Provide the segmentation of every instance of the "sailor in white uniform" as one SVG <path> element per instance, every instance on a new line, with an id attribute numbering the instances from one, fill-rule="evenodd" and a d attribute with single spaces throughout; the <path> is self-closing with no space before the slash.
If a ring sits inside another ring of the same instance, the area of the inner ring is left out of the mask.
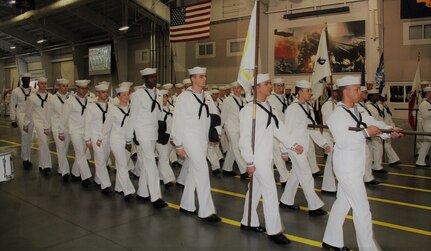
<path id="1" fill-rule="evenodd" d="M 95 173 L 94 178 L 96 183 L 100 185 L 102 194 L 107 195 L 112 194 L 110 177 L 107 168 L 107 164 L 110 152 L 110 143 L 108 138 L 102 142 L 98 142 L 100 134 L 108 112 L 113 106 L 108 103 L 109 91 L 110 83 L 104 81 L 96 85 L 95 88 L 97 97 L 97 101 L 89 104 L 86 110 L 84 133 L 84 139 L 88 148 L 92 148 L 94 153 L 95 167 Z"/>
<path id="2" fill-rule="evenodd" d="M 22 85 L 15 88 L 12 92 L 11 97 L 10 107 L 10 111 L 11 127 L 15 128 L 19 127 L 21 136 L 21 158 L 23 161 L 23 165 L 24 169 L 29 169 L 32 167 L 31 158 L 31 148 L 33 128 L 33 123 L 27 124 L 28 133 L 23 130 L 25 110 L 26 102 L 28 98 L 34 90 L 30 85 L 31 75 L 30 73 L 24 73 L 21 78 Z"/>
<path id="3" fill-rule="evenodd" d="M 333 153 L 331 150 L 327 155 L 324 172 L 321 191 L 323 193 L 327 193 L 332 194 L 336 192 L 336 184 L 333 171 Z M 338 93 L 338 85 L 334 84 L 332 87 L 332 96 L 322 105 L 321 109 L 323 125 L 327 125 L 327 121 L 330 115 L 331 115 L 337 104 L 340 101 Z M 324 129 L 322 134 L 330 144 L 330 145 L 334 145 L 334 140 L 329 130 L 328 129 Z"/>
<path id="4" fill-rule="evenodd" d="M 275 78 L 272 83 L 273 85 L 273 91 L 271 95 L 267 99 L 270 105 L 276 109 L 277 113 L 276 115 L 279 121 L 283 121 L 284 119 L 285 111 L 289 105 L 287 100 L 284 94 L 284 82 L 282 78 Z M 277 169 L 280 176 L 280 182 L 284 187 L 290 174 L 286 167 L 286 163 L 282 158 L 280 148 L 280 142 L 275 138 L 273 146 L 273 162 Z"/>
<path id="5" fill-rule="evenodd" d="M 68 91 L 69 87 L 69 79 L 57 79 L 56 82 L 57 88 L 57 92 L 48 100 L 49 104 L 49 108 L 50 122 L 52 131 L 52 135 L 54 139 L 56 147 L 58 163 L 58 173 L 62 176 L 63 182 L 67 183 L 70 178 L 70 168 L 69 163 L 67 157 L 67 153 L 69 148 L 70 140 L 70 135 L 67 133 L 64 134 L 66 140 L 62 141 L 58 138 L 59 134 L 58 128 L 61 121 L 61 116 L 63 111 L 63 107 L 65 102 L 69 97 Z M 77 165 L 73 165 L 72 172 L 75 177 L 79 177 L 79 170 Z"/>
<path id="6" fill-rule="evenodd" d="M 141 155 L 142 153 L 141 173 L 139 181 L 139 186 L 137 194 L 142 200 L 147 200 L 146 196 L 147 184 L 151 200 L 153 207 L 158 209 L 166 207 L 168 205 L 161 199 L 160 180 L 155 157 L 158 123 L 159 114 L 161 111 L 161 101 L 157 95 L 157 91 L 155 87 L 157 82 L 157 69 L 153 68 L 146 68 L 140 71 L 144 81 L 144 86 L 136 90 L 132 98 L 130 120 L 127 131 L 127 142 L 129 150 L 131 149 L 131 145 L 134 131 L 139 145 Z"/>
<path id="7" fill-rule="evenodd" d="M 182 158 L 186 158 L 184 165 L 188 167 L 188 173 L 180 205 L 180 212 L 196 213 L 195 198 L 195 192 L 197 192 L 199 207 L 198 216 L 203 219 L 209 222 L 220 222 L 221 220 L 216 213 L 210 190 L 210 183 L 206 156 L 209 138 L 209 132 L 216 128 L 210 128 L 211 122 L 211 118 L 210 113 L 214 114 L 216 108 L 209 95 L 206 95 L 203 89 L 206 85 L 206 68 L 197 67 L 188 70 L 192 84 L 192 86 L 185 91 L 177 98 L 176 105 L 173 117 L 172 132 L 172 137 L 178 156 Z"/>
<path id="8" fill-rule="evenodd" d="M 400 159 L 398 155 L 395 151 L 392 146 L 391 139 L 388 139 L 384 140 L 384 150 L 386 154 L 389 165 L 389 166 L 393 167 L 398 165 L 401 164 Z M 384 116 L 384 122 L 388 125 L 395 127 L 395 124 L 392 119 L 392 113 L 386 102 L 386 97 L 382 96 L 379 97 L 380 101 L 378 102 L 379 106 L 383 112 Z"/>
<path id="9" fill-rule="evenodd" d="M 85 118 L 88 102 L 88 86 L 91 81 L 89 80 L 75 80 L 76 88 L 76 93 L 65 101 L 62 114 L 60 119 L 61 121 L 58 126 L 58 130 L 59 134 L 58 137 L 61 141 L 65 141 L 67 132 L 69 135 L 74 148 L 75 156 L 75 163 L 73 164 L 79 166 L 79 173 L 84 187 L 88 187 L 91 183 L 90 179 L 92 176 L 86 157 L 86 152 L 87 148 L 84 139 Z"/>
<path id="10" fill-rule="evenodd" d="M 229 142 L 226 135 L 225 130 L 223 127 L 222 130 L 220 139 L 220 143 L 221 149 L 224 155 L 226 154 L 229 149 Z M 220 109 L 222 109 L 223 103 L 226 98 L 226 86 L 223 86 L 219 87 L 219 91 L 220 91 L 218 99 L 217 98 L 218 106 Z M 221 115 L 221 112 L 220 113 Z"/>
<path id="11" fill-rule="evenodd" d="M 39 160 L 39 168 L 45 175 L 49 175 L 51 171 L 52 165 L 51 156 L 48 145 L 48 141 L 51 134 L 49 116 L 48 110 L 49 105 L 48 101 L 52 96 L 47 90 L 47 78 L 43 77 L 39 77 L 37 82 L 38 88 L 37 92 L 32 93 L 28 99 L 27 98 L 24 119 L 24 123 L 23 130 L 27 133 L 32 133 L 29 129 L 30 125 L 33 125 L 37 134 L 40 143 Z"/>
<path id="12" fill-rule="evenodd" d="M 231 85 L 232 91 L 231 95 L 227 97 L 223 103 L 221 115 L 222 125 L 224 127 L 229 143 L 229 149 L 226 155 L 225 160 L 223 164 L 223 174 L 234 175 L 236 174 L 233 170 L 233 165 L 234 161 L 236 162 L 241 175 L 241 179 L 247 179 L 248 175 L 246 171 L 246 164 L 240 153 L 239 148 L 239 136 L 240 132 L 239 121 L 239 113 L 245 104 L 241 95 L 242 87 L 238 82 L 233 82 L 229 85 Z"/>
<path id="13" fill-rule="evenodd" d="M 375 173 L 387 174 L 387 170 L 384 169 L 382 165 L 383 147 L 383 140 L 379 137 L 371 137 L 372 156 L 371 154 L 373 160 L 372 171 Z M 380 107 L 378 103 L 379 99 L 379 89 L 372 89 L 368 91 L 369 96 L 369 100 L 366 104 L 367 109 L 371 112 L 371 114 L 376 120 L 384 122 L 384 114 L 383 107 Z"/>
<path id="14" fill-rule="evenodd" d="M 418 116 L 421 117 L 421 128 L 426 132 L 431 132 L 431 87 L 429 86 L 423 89 L 424 94 L 425 92 L 425 97 L 419 106 Z M 418 167 L 428 167 L 431 165 L 426 164 L 426 156 L 428 155 L 431 144 L 431 137 L 427 136 L 429 137 L 424 137 L 424 140 L 419 149 L 418 156 L 416 163 L 417 168 Z"/>
<path id="15" fill-rule="evenodd" d="M 311 85 L 307 80 L 296 81 L 296 91 L 298 97 L 287 109 L 285 115 L 285 121 L 288 135 L 291 135 L 291 140 L 296 143 L 304 146 L 304 153 L 299 155 L 293 151 L 289 151 L 289 156 L 292 162 L 292 168 L 291 175 L 288 180 L 283 194 L 280 200 L 280 206 L 294 210 L 299 210 L 299 206 L 295 205 L 294 202 L 299 183 L 302 188 L 308 203 L 309 213 L 310 216 L 322 216 L 328 213 L 321 209 L 324 205 L 323 201 L 319 198 L 314 190 L 314 180 L 312 176 L 310 165 L 307 156 L 309 150 L 310 138 L 328 153 L 331 151 L 331 147 L 327 141 L 322 135 L 318 129 L 308 129 L 308 124 L 316 124 L 312 107 L 306 102 L 310 100 L 312 94 Z"/>
<path id="16" fill-rule="evenodd" d="M 111 106 L 106 116 L 106 120 L 98 137 L 97 146 L 100 147 L 104 141 L 110 142 L 110 147 L 115 158 L 116 174 L 115 191 L 118 192 L 123 193 L 126 201 L 131 201 L 136 190 L 135 189 L 130 179 L 129 172 L 129 164 L 131 161 L 131 154 L 125 149 L 126 141 L 126 132 L 130 117 L 130 109 L 129 102 L 130 92 L 129 94 L 130 86 L 130 82 L 125 85 L 123 81 L 116 90 L 117 96 L 119 102 L 117 106 Z"/>
<path id="17" fill-rule="evenodd" d="M 209 142 L 208 146 L 207 157 L 208 161 L 210 162 L 211 168 L 213 174 L 216 175 L 221 173 L 220 168 L 220 162 L 223 158 L 223 154 L 221 153 L 220 146 L 220 142 Z M 220 115 L 221 109 L 217 101 L 219 93 L 219 90 L 215 89 L 214 89 L 210 91 L 211 98 L 214 103 L 214 104 L 217 109 L 217 115 L 221 116 Z"/>
<path id="18" fill-rule="evenodd" d="M 350 250 L 344 246 L 343 235 L 343 224 L 348 213 L 351 207 L 353 211 L 353 218 L 359 250 L 377 250 L 379 249 L 373 237 L 371 214 L 366 191 L 363 180 L 365 164 L 365 160 L 366 138 L 378 135 L 382 137 L 387 137 L 391 135 L 382 135 L 380 129 L 388 129 L 392 128 L 381 121 L 377 121 L 365 111 L 360 112 L 356 103 L 359 101 L 361 93 L 360 88 L 360 77 L 347 76 L 338 80 L 339 90 L 342 100 L 337 106 L 329 118 L 327 123 L 336 143 L 335 144 L 333 156 L 333 168 L 338 181 L 337 198 L 332 207 L 323 239 L 323 248 L 330 250 Z M 367 128 L 361 131 L 350 131 L 348 127 L 356 127 Z M 398 137 L 401 135 L 395 132 L 390 136 Z M 398 128 L 393 129 L 399 132 L 402 130 Z"/>
<path id="19" fill-rule="evenodd" d="M 156 145 L 156 148 L 159 155 L 158 165 L 158 169 L 160 177 L 164 184 L 167 189 L 173 186 L 175 180 L 175 176 L 169 162 L 169 158 L 173 148 L 172 144 L 169 142 L 171 129 L 172 125 L 173 107 L 168 103 L 169 99 L 168 92 L 165 85 L 163 85 L 164 90 L 159 91 L 158 94 L 162 100 L 162 111 L 159 115 L 159 120 L 158 137 Z"/>

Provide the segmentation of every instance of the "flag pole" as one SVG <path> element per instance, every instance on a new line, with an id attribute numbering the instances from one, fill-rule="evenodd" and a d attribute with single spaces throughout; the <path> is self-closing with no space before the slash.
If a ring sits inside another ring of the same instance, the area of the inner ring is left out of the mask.
<path id="1" fill-rule="evenodd" d="M 414 130 L 417 131 L 418 125 L 418 111 L 420 109 L 415 110 L 415 126 Z M 414 157 L 416 153 L 417 143 L 417 137 L 415 134 L 414 141 L 413 155 Z M 416 96 L 415 107 L 418 108 L 417 106 L 418 106 L 419 94 L 420 96 L 421 92 L 417 91 L 418 92 Z M 419 64 L 420 61 L 420 52 L 418 52 L 417 60 Z"/>
<path id="2" fill-rule="evenodd" d="M 253 154 L 255 153 L 255 149 L 256 119 L 256 114 L 257 92 L 257 79 L 259 51 L 259 27 L 260 1 L 256 0 L 256 25 L 255 48 L 255 56 L 254 69 L 253 76 L 254 74 L 253 93 L 253 102 L 252 125 L 252 129 L 251 142 Z M 248 216 L 247 223 L 248 227 L 251 227 L 251 217 L 252 205 L 253 183 L 253 175 L 250 175 L 249 188 L 249 195 L 248 212 Z"/>

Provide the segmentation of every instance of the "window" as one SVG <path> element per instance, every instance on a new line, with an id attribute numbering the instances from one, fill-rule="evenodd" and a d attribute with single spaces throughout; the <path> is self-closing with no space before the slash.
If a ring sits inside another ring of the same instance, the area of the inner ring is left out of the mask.
<path id="1" fill-rule="evenodd" d="M 227 40 L 227 47 L 226 45 L 227 51 L 227 56 L 241 56 L 242 54 L 245 43 L 245 39 L 243 38 L 241 39 L 235 39 Z"/>
<path id="2" fill-rule="evenodd" d="M 215 42 L 207 42 L 205 43 L 197 43 L 196 46 L 196 57 L 197 59 L 204 58 L 211 58 L 215 57 Z"/>
<path id="3" fill-rule="evenodd" d="M 418 22 L 405 22 L 403 25 L 403 44 L 405 45 L 426 44 L 431 44 L 431 21 L 422 21 Z"/>

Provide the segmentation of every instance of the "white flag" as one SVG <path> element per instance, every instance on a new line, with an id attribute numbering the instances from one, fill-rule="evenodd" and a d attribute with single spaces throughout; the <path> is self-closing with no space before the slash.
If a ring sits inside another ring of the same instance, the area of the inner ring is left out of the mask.
<path id="1" fill-rule="evenodd" d="M 410 94 L 413 94 L 416 90 L 416 99 L 417 97 L 416 103 L 419 104 L 422 102 L 422 96 L 421 79 L 421 74 L 420 65 L 420 61 L 418 61 L 418 62 L 415 75 L 413 82 L 412 89 Z"/>
<path id="2" fill-rule="evenodd" d="M 310 82 L 312 84 L 313 94 L 313 99 L 318 99 L 323 93 L 324 86 L 324 82 L 318 83 L 324 78 L 332 75 L 331 72 L 329 59 L 327 47 L 327 42 L 325 28 L 323 28 L 321 34 L 318 49 Z"/>
<path id="3" fill-rule="evenodd" d="M 256 2 L 252 11 L 249 25 L 246 39 L 243 51 L 240 67 L 238 75 L 237 81 L 243 88 L 246 94 L 246 99 L 250 101 L 252 86 L 253 88 L 253 81 L 255 64 L 256 32 L 256 7 L 257 3 Z"/>

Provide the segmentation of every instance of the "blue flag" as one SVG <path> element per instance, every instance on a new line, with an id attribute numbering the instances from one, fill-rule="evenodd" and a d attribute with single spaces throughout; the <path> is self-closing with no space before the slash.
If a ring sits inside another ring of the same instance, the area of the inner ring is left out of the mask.
<path id="1" fill-rule="evenodd" d="M 384 59 L 383 54 L 382 52 L 380 59 L 380 60 L 376 73 L 375 80 L 376 84 L 376 88 L 379 89 L 379 94 L 381 94 L 383 90 L 385 84 L 384 67 Z"/>

